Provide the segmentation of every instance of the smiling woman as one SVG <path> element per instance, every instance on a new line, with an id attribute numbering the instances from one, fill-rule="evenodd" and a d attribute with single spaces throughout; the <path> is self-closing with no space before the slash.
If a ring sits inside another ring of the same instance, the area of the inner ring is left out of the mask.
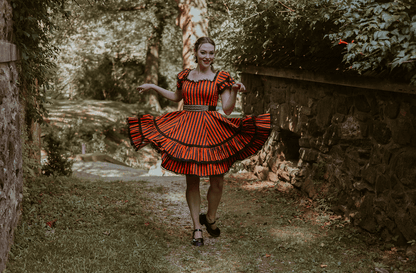
<path id="1" fill-rule="evenodd" d="M 174 93 L 152 84 L 144 84 L 138 87 L 139 93 L 152 89 L 172 101 L 184 101 L 183 110 L 169 113 L 158 117 L 154 117 L 150 115 L 128 118 L 129 131 L 132 144 L 137 150 L 151 143 L 160 152 L 162 159 L 162 167 L 173 172 L 186 175 L 187 187 L 186 196 L 194 226 L 192 245 L 203 246 L 201 225 L 205 225 L 209 234 L 217 238 L 220 234 L 219 228 L 215 225 L 216 213 L 222 195 L 223 181 L 223 174 L 227 172 L 235 161 L 244 159 L 256 153 L 264 144 L 270 134 L 270 113 L 257 116 L 248 116 L 241 118 L 228 118 L 224 117 L 216 111 L 217 101 L 221 97 L 223 110 L 228 116 L 232 111 L 235 105 L 237 92 L 246 92 L 245 86 L 241 83 L 236 83 L 229 73 L 224 71 L 215 71 L 212 66 L 215 56 L 215 42 L 208 37 L 202 37 L 196 41 L 194 51 L 197 68 L 193 70 L 186 69 L 177 74 L 177 89 Z M 207 214 L 200 214 L 200 199 L 199 184 L 201 176 L 210 176 L 210 187 L 208 191 L 208 209 Z"/>

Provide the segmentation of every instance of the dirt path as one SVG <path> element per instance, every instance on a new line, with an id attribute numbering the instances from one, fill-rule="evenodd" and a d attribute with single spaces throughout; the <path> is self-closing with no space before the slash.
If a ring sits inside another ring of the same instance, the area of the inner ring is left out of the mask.
<path id="1" fill-rule="evenodd" d="M 380 272 L 384 273 L 403 272 L 414 272 L 410 264 L 414 261 L 404 256 L 403 249 L 383 246 L 377 239 L 366 233 L 361 234 L 351 227 L 348 219 L 332 214 L 323 195 L 321 199 L 313 201 L 295 192 L 282 192 L 277 183 L 256 180 L 254 176 L 245 174 L 230 174 L 225 177 L 224 193 L 218 212 L 218 222 L 223 234 L 218 238 L 212 238 L 204 231 L 205 247 L 197 248 L 190 245 L 192 229 L 192 224 L 185 196 L 186 183 L 185 177 L 164 172 L 165 176 L 154 176 L 162 171 L 159 167 L 151 169 L 149 173 L 140 170 L 105 162 L 79 162 L 74 164 L 74 173 L 77 177 L 90 180 L 113 181 L 145 181 L 140 185 L 141 193 L 147 200 L 143 208 L 147 213 L 146 217 L 167 234 L 169 254 L 166 258 L 176 268 L 175 272 Z M 207 204 L 206 196 L 209 185 L 208 178 L 201 178 L 200 190 L 202 199 L 201 212 L 206 212 Z"/>
<path id="2" fill-rule="evenodd" d="M 327 211 L 322 202 L 318 203 L 294 193 L 288 194 L 279 191 L 272 182 L 253 180 L 248 180 L 243 176 L 228 175 L 225 180 L 224 193 L 218 212 L 218 222 L 223 234 L 218 238 L 212 238 L 204 231 L 205 247 L 197 248 L 190 245 L 192 224 L 185 198 L 185 181 L 183 177 L 147 177 L 149 182 L 143 189 L 149 198 L 146 208 L 150 213 L 154 222 L 164 228 L 172 237 L 172 241 L 168 243 L 169 251 L 168 260 L 177 267 L 177 272 L 383 272 L 412 272 L 411 261 L 403 255 L 402 249 L 392 248 L 381 250 L 379 245 L 374 243 L 376 239 L 368 234 L 361 234 L 350 228 L 349 221 Z M 201 178 L 202 213 L 207 211 L 206 195 L 209 185 L 208 179 Z"/>

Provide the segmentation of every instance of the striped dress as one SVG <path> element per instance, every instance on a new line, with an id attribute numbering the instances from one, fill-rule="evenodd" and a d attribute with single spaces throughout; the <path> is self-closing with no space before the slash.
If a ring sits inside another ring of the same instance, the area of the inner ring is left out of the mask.
<path id="1" fill-rule="evenodd" d="M 132 145 L 137 150 L 151 143 L 161 155 L 163 168 L 179 174 L 205 176 L 218 175 L 226 173 L 235 161 L 242 160 L 256 153 L 264 144 L 270 133 L 270 114 L 264 114 L 257 116 L 246 116 L 242 118 L 226 118 L 216 111 L 189 111 L 183 110 L 169 113 L 156 117 L 149 114 L 128 118 L 128 129 Z M 226 89 L 230 89 L 235 82 L 228 72 L 218 71 L 214 80 L 203 80 L 195 81 L 187 79 L 190 69 L 186 69 L 177 75 L 177 88 L 182 91 L 183 100 L 185 105 L 203 105 L 216 106 L 220 94 Z"/>

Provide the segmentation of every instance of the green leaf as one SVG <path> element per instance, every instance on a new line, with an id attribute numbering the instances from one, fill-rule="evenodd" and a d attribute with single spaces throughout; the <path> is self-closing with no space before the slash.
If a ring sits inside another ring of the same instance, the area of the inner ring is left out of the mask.
<path id="1" fill-rule="evenodd" d="M 387 36 L 389 33 L 389 31 L 376 31 L 374 34 L 374 38 L 375 40 L 379 39 L 382 40 L 389 39 L 389 37 Z"/>

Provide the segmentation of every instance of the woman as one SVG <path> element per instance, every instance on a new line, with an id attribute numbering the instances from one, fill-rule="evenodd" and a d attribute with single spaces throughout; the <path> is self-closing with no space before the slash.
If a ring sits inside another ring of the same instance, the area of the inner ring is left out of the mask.
<path id="1" fill-rule="evenodd" d="M 152 84 L 144 84 L 138 87 L 139 93 L 152 89 L 156 91 L 161 95 L 175 102 L 184 101 L 183 111 L 176 111 L 157 117 L 146 114 L 137 118 L 128 118 L 129 133 L 133 145 L 137 150 L 150 143 L 161 153 L 162 161 L 162 167 L 173 172 L 186 175 L 186 197 L 194 227 L 192 239 L 192 244 L 196 246 L 203 246 L 202 225 L 205 225 L 208 232 L 211 236 L 216 237 L 220 236 L 220 230 L 216 225 L 216 213 L 222 195 L 223 185 L 223 174 L 227 172 L 234 162 L 245 158 L 257 152 L 263 145 L 269 136 L 270 128 L 270 114 L 261 115 L 257 117 L 247 116 L 243 118 L 225 118 L 215 110 L 219 96 L 221 96 L 223 111 L 228 115 L 232 112 L 235 105 L 237 92 L 245 92 L 245 86 L 241 83 L 236 83 L 227 71 L 215 71 L 212 67 L 215 55 L 215 44 L 213 40 L 207 37 L 202 37 L 196 41 L 194 50 L 197 66 L 194 70 L 186 69 L 177 75 L 177 89 L 174 93 Z M 207 214 L 200 214 L 200 197 L 199 184 L 201 176 L 210 176 L 210 185 L 207 196 L 208 204 Z"/>

